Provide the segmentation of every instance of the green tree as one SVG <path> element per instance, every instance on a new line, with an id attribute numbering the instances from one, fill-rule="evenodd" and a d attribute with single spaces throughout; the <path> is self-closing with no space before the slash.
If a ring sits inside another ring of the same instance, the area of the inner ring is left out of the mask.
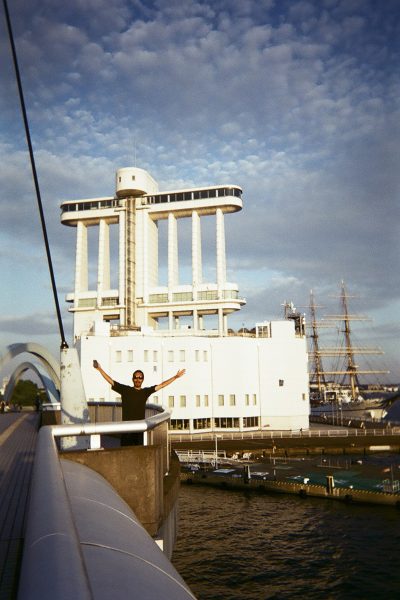
<path id="1" fill-rule="evenodd" d="M 19 380 L 16 385 L 14 389 L 10 404 L 14 404 L 18 405 L 27 406 L 29 405 L 34 406 L 37 395 L 39 395 L 42 401 L 44 400 L 45 396 L 44 390 L 40 389 L 35 383 L 29 380 Z"/>

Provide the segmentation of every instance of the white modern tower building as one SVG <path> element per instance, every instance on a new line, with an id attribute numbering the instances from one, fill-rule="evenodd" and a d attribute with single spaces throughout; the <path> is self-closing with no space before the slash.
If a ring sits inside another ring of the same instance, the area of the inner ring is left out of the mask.
<path id="1" fill-rule="evenodd" d="M 301 319 L 259 323 L 252 337 L 235 336 L 228 328 L 228 316 L 242 307 L 246 300 L 240 298 L 237 285 L 227 280 L 224 219 L 226 214 L 240 211 L 242 207 L 242 188 L 231 184 L 160 192 L 157 183 L 146 171 L 136 168 L 123 168 L 116 172 L 116 196 L 62 202 L 61 223 L 76 227 L 76 258 L 74 291 L 66 297 L 74 316 L 74 338 L 79 352 L 87 399 L 95 401 L 117 401 L 117 397 L 91 367 L 93 358 L 97 358 L 115 380 L 130 384 L 132 371 L 140 367 L 145 373 L 145 385 L 156 384 L 169 377 L 179 368 L 186 368 L 186 376 L 164 389 L 152 400 L 173 408 L 172 429 L 194 433 L 202 431 L 291 428 L 307 428 L 309 409 L 306 341 Z M 205 215 L 215 219 L 215 281 L 204 281 L 202 265 L 202 219 Z M 191 219 L 191 282 L 180 284 L 178 229 L 182 218 Z M 159 284 L 159 223 L 162 219 L 167 221 L 167 285 Z M 213 316 L 213 328 L 208 324 Z"/>

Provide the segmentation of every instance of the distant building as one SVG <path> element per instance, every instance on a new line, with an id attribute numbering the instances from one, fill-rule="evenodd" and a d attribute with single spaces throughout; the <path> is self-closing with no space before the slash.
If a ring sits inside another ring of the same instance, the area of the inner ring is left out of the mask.
<path id="1" fill-rule="evenodd" d="M 118 399 L 93 370 L 92 361 L 95 357 L 116 380 L 130 384 L 133 369 L 140 368 L 145 372 L 145 385 L 157 384 L 181 368 L 186 368 L 187 375 L 152 397 L 153 401 L 172 408 L 172 430 L 190 432 L 263 429 L 297 429 L 308 427 L 309 404 L 306 342 L 304 329 L 291 319 L 256 324 L 255 334 L 235 335 L 228 327 L 228 317 L 246 303 L 240 296 L 237 284 L 227 281 L 224 219 L 226 214 L 240 211 L 242 207 L 242 189 L 232 184 L 160 192 L 154 179 L 143 169 L 126 168 L 116 171 L 116 196 L 63 202 L 61 220 L 63 224 L 76 227 L 76 258 L 74 291 L 66 297 L 74 317 L 74 336 L 80 355 L 87 400 L 110 401 Z M 216 281 L 203 280 L 201 221 L 204 216 L 215 217 L 215 251 Z M 191 219 L 191 282 L 181 285 L 179 278 L 178 223 L 181 218 Z M 167 285 L 159 285 L 159 253 L 158 226 L 161 219 L 168 222 Z M 95 257 L 89 248 L 94 232 L 98 233 Z M 119 248 L 113 265 L 111 248 Z"/>

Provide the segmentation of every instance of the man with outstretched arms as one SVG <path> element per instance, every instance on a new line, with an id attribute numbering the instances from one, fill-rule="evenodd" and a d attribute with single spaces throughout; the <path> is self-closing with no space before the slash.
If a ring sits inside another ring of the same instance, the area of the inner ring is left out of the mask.
<path id="1" fill-rule="evenodd" d="M 111 386 L 112 389 L 121 395 L 122 407 L 122 421 L 141 420 L 145 419 L 145 405 L 150 395 L 172 383 L 185 374 L 185 369 L 179 370 L 175 375 L 168 379 L 157 385 L 143 388 L 144 375 L 141 370 L 135 370 L 132 377 L 133 387 L 114 381 L 111 376 L 104 371 L 98 361 L 94 359 L 93 366 Z M 142 434 L 129 433 L 125 434 L 121 437 L 121 445 L 129 445 L 141 443 L 142 438 Z"/>

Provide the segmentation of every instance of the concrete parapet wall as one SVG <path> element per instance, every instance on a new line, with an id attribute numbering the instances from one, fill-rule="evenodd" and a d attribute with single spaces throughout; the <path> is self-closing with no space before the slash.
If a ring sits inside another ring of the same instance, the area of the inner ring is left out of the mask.
<path id="1" fill-rule="evenodd" d="M 163 482 L 164 476 L 161 446 L 130 446 L 126 447 L 87 452 L 70 452 L 60 455 L 64 458 L 86 465 L 104 477 L 131 508 L 150 535 L 155 535 L 159 528 L 163 519 L 164 511 Z"/>

